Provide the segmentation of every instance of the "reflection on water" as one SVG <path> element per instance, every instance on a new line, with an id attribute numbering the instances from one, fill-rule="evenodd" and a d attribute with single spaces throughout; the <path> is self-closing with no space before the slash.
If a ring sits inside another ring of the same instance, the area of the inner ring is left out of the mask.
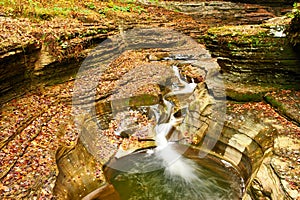
<path id="1" fill-rule="evenodd" d="M 231 170 L 209 159 L 194 159 L 196 165 L 195 168 L 195 175 L 199 178 L 188 181 L 179 176 L 173 176 L 169 174 L 162 168 L 156 167 L 158 170 L 142 173 L 133 173 L 140 170 L 141 167 L 149 167 L 160 164 L 159 160 L 153 156 L 143 155 L 143 163 L 139 162 L 130 163 L 131 171 L 127 172 L 114 171 L 110 180 L 120 194 L 122 200 L 186 200 L 184 199 L 193 200 L 229 200 L 240 199 L 242 192 L 242 182 L 238 175 Z M 116 162 L 121 162 L 124 160 L 120 160 Z"/>

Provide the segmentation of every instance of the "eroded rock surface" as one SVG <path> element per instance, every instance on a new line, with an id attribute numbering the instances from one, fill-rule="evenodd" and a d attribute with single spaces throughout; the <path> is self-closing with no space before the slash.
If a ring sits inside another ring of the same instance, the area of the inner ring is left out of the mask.
<path id="1" fill-rule="evenodd" d="M 106 181 L 102 173 L 102 166 L 115 155 L 123 156 L 136 150 L 155 146 L 154 135 L 147 134 L 152 120 L 147 119 L 148 109 L 122 112 L 119 116 L 114 116 L 119 109 L 136 106 L 153 105 L 161 101 L 161 95 L 167 92 L 156 83 L 141 87 L 137 87 L 131 93 L 130 77 L 128 71 L 136 68 L 138 77 L 143 77 L 143 71 L 151 64 L 158 66 L 160 72 L 151 76 L 157 76 L 169 65 L 175 64 L 189 81 L 193 79 L 199 82 L 192 100 L 187 98 L 191 112 L 187 116 L 184 123 L 176 127 L 179 132 L 167 138 L 173 141 L 178 141 L 200 147 L 210 127 L 220 125 L 212 116 L 212 108 L 217 99 L 223 99 L 222 92 L 218 85 L 219 78 L 213 76 L 219 69 L 214 60 L 206 56 L 207 51 L 202 54 L 204 62 L 189 64 L 178 63 L 169 51 L 153 50 L 126 52 L 112 63 L 100 79 L 88 79 L 89 82 L 102 80 L 95 88 L 95 113 L 84 115 L 72 112 L 73 80 L 61 84 L 38 88 L 18 98 L 8 101 L 23 93 L 12 93 L 16 86 L 26 79 L 31 81 L 32 76 L 47 78 L 54 70 L 56 75 L 64 72 L 63 66 L 54 64 L 49 52 L 38 56 L 41 46 L 30 39 L 25 53 L 19 49 L 9 48 L 2 55 L 1 69 L 3 72 L 0 79 L 5 101 L 1 108 L 0 173 L 0 197 L 29 199 L 40 198 L 79 199 L 83 196 L 89 194 L 86 198 L 118 198 L 117 194 Z M 246 193 L 243 199 L 298 199 L 300 194 L 299 167 L 299 92 L 294 90 L 282 90 L 280 87 L 290 85 L 297 86 L 299 78 L 299 56 L 286 42 L 285 38 L 276 36 L 284 24 L 275 19 L 267 24 L 211 28 L 204 39 L 207 46 L 217 58 L 225 77 L 229 80 L 226 84 L 227 96 L 236 101 L 258 101 L 258 103 L 249 103 L 239 104 L 232 102 L 227 105 L 228 109 L 222 133 L 213 149 L 215 154 L 239 168 L 243 177 L 246 181 Z M 141 15 L 141 26 L 164 26 L 173 27 L 195 38 L 204 33 L 209 28 L 208 24 L 229 23 L 257 24 L 278 14 L 265 6 L 219 2 L 193 3 L 188 4 L 184 2 L 180 5 L 175 3 L 171 9 L 179 9 L 182 13 L 176 13 L 149 4 L 147 11 L 151 12 L 155 10 L 161 14 L 148 23 L 146 15 Z M 102 39 L 108 35 L 100 30 L 112 29 L 112 34 L 115 26 L 93 27 L 88 41 Z M 132 117 L 132 129 L 124 131 L 120 123 L 124 117 Z M 129 18 L 124 18 L 124 27 L 128 28 L 137 26 L 138 22 Z M 26 64 L 29 68 L 18 71 L 9 71 L 7 66 L 17 66 Z M 129 94 L 125 105 L 114 100 L 125 94 Z M 75 122 L 85 128 L 79 131 L 75 128 L 73 116 L 79 116 Z M 65 71 L 68 77 L 77 66 L 73 66 Z M 192 9 L 193 5 L 205 12 L 197 13 Z M 89 45 L 85 43 L 77 43 L 76 38 L 71 38 L 72 43 Z M 80 133 L 85 144 L 77 141 Z M 78 98 L 73 101 L 79 105 L 82 99 Z M 185 111 L 178 108 L 178 115 Z M 120 135 L 115 134 L 120 127 Z M 121 79 L 127 73 L 127 79 Z M 221 22 L 221 18 L 227 19 Z"/>
<path id="2" fill-rule="evenodd" d="M 297 149 L 299 149 L 299 127 L 278 114 L 277 112 L 268 105 L 264 103 L 247 103 L 242 105 L 232 104 L 228 107 L 234 109 L 229 111 L 228 122 L 236 126 L 235 130 L 244 130 L 242 133 L 250 137 L 252 141 L 245 147 L 243 144 L 246 140 L 238 142 L 248 150 L 242 152 L 251 159 L 252 165 L 252 171 L 247 188 L 247 192 L 252 199 L 257 199 L 267 197 L 271 199 L 297 199 L 299 195 L 299 176 L 297 170 L 298 170 L 299 154 Z M 236 144 L 230 145 L 229 141 L 229 146 L 236 146 Z M 251 150 L 257 153 L 251 153 Z M 236 116 L 237 113 L 239 117 Z"/>
<path id="3" fill-rule="evenodd" d="M 38 84 L 42 85 L 47 84 L 55 84 L 67 81 L 72 75 L 76 74 L 82 60 L 87 54 L 87 50 L 92 44 L 103 41 L 109 35 L 109 31 L 113 32 L 116 28 L 110 25 L 83 23 L 78 23 L 78 21 L 71 19 L 55 19 L 41 23 L 33 22 L 25 18 L 14 19 L 10 17 L 6 17 L 0 16 L 1 37 L 0 56 L 1 63 L 0 67 L 1 71 L 0 81 L 1 85 L 1 92 L 0 103 L 6 102 L 35 88 Z"/>
<path id="4" fill-rule="evenodd" d="M 299 74 L 300 74 L 298 66 L 300 62 L 298 52 L 296 52 L 286 38 L 281 35 L 276 35 L 277 33 L 272 33 L 272 30 L 277 28 L 269 25 L 268 23 L 264 25 L 232 26 L 217 28 L 211 28 L 208 32 L 207 48 L 211 51 L 213 56 L 217 57 L 220 65 L 224 74 L 229 81 L 234 82 L 276 85 L 288 85 L 297 87 L 299 84 Z M 284 26 L 284 24 L 279 24 L 276 26 Z"/>

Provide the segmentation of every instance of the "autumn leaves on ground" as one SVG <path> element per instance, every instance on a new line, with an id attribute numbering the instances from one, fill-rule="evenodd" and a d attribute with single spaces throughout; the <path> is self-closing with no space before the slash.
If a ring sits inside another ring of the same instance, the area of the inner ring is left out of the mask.
<path id="1" fill-rule="evenodd" d="M 0 23 L 1 29 L 0 38 L 1 36 L 0 52 L 5 52 L 16 46 L 25 46 L 31 43 L 38 45 L 44 44 L 44 48 L 54 56 L 61 60 L 67 57 L 80 57 L 81 51 L 93 43 L 93 38 L 99 38 L 101 34 L 105 36 L 113 34 L 117 32 L 119 28 L 127 28 L 140 24 L 147 27 L 149 23 L 159 25 L 166 23 L 175 23 L 179 25 L 195 27 L 195 23 L 191 23 L 191 18 L 187 16 L 183 19 L 179 18 L 180 14 L 175 12 L 153 6 L 145 6 L 138 4 L 133 0 L 103 1 L 95 1 L 87 0 L 85 1 L 25 1 L 0 1 Z"/>
<path id="2" fill-rule="evenodd" d="M 1 198 L 6 199 L 20 199 L 26 197 L 33 200 L 35 196 L 51 198 L 57 172 L 55 156 L 56 151 L 59 145 L 74 145 L 77 138 L 77 133 L 74 128 L 71 113 L 71 106 L 66 103 L 60 102 L 57 96 L 69 93 L 71 89 L 64 85 L 64 89 L 60 86 L 52 87 L 43 92 L 36 91 L 16 100 L 14 100 L 4 105 L 1 112 L 1 131 L 0 174 L 1 182 L 0 186 L 1 194 Z"/>
<path id="3" fill-rule="evenodd" d="M 116 34 L 123 29 L 139 26 L 143 27 L 154 26 L 170 26 L 183 32 L 191 30 L 190 35 L 206 31 L 210 23 L 203 18 L 203 23 L 196 23 L 190 16 L 151 5 L 142 5 L 133 0 L 103 1 L 95 1 L 89 0 L 77 1 L 73 0 L 69 1 L 65 0 L 40 1 L 0 0 L 0 54 L 7 56 L 13 49 L 20 49 L 32 45 L 48 53 L 58 62 L 66 63 L 73 58 L 80 61 L 87 55 L 90 47 L 111 35 Z M 56 151 L 61 146 L 72 147 L 76 144 L 79 133 L 74 124 L 72 112 L 72 97 L 74 77 L 69 77 L 68 81 L 54 85 L 45 85 L 41 83 L 36 86 L 32 86 L 22 93 L 18 91 L 16 97 L 9 100 L 1 105 L 0 130 L 0 199 L 51 199 L 53 195 L 53 190 L 58 172 L 56 164 Z M 276 112 L 266 103 L 248 103 L 230 105 L 233 112 L 238 113 L 248 109 L 256 109 L 260 115 L 271 115 L 276 118 L 279 124 L 289 127 L 290 132 L 295 132 L 294 136 L 299 139 L 299 128 L 292 123 L 287 121 L 283 117 L 270 112 Z M 285 105 L 299 111 L 295 106 L 294 101 L 290 101 L 279 95 L 277 101 L 283 101 Z M 299 92 L 294 92 L 292 96 L 299 100 Z M 94 171 L 95 177 L 100 178 L 99 171 Z M 292 93 L 288 90 L 284 90 L 280 93 Z M 112 140 L 120 140 L 115 135 Z M 156 0 L 148 1 L 155 4 Z M 107 132 L 108 136 L 113 133 Z M 298 186 L 292 185 L 293 189 Z"/>
<path id="4" fill-rule="evenodd" d="M 46 49 L 53 55 L 62 60 L 64 56 L 71 57 L 79 57 L 78 53 L 86 46 L 90 39 L 89 36 L 93 36 L 99 34 L 105 34 L 116 27 L 115 20 L 115 14 L 126 17 L 126 15 L 139 15 L 143 8 L 137 9 L 135 6 L 129 7 L 125 10 L 124 4 L 119 4 L 104 2 L 92 3 L 92 1 L 82 1 L 77 3 L 77 1 L 23 1 L 18 2 L 10 1 L 1 1 L 0 14 L 7 17 L 1 17 L 1 43 L 0 50 L 5 52 L 16 46 L 25 46 L 29 43 L 35 43 L 39 45 L 43 44 Z"/>
<path id="5" fill-rule="evenodd" d="M 57 149 L 60 145 L 73 146 L 76 142 L 78 135 L 74 127 L 71 111 L 71 103 L 68 101 L 63 102 L 61 96 L 70 97 L 73 85 L 71 82 L 65 84 L 47 88 L 41 91 L 36 91 L 2 105 L 0 125 L 1 129 L 0 156 L 0 199 L 21 199 L 26 197 L 28 199 L 50 199 L 52 196 L 52 192 L 58 172 L 56 165 L 55 154 Z M 81 39 L 80 35 L 93 34 L 100 32 L 104 33 L 108 30 L 102 28 L 106 19 L 104 15 L 99 14 L 94 14 L 93 7 L 89 2 L 77 3 L 70 1 L 0 1 L 1 18 L 0 16 L 1 30 L 0 34 L 1 42 L 0 49 L 1 53 L 8 52 L 17 46 L 25 46 L 31 43 L 38 45 L 43 44 L 54 55 L 61 56 L 67 48 L 68 43 L 63 43 L 59 38 L 64 37 L 75 38 L 70 45 L 77 44 L 72 50 L 68 49 L 68 54 L 72 53 L 76 53 L 76 49 L 81 48 L 77 41 Z M 82 21 L 90 21 L 102 23 L 89 26 L 85 26 Z"/>
<path id="6" fill-rule="evenodd" d="M 52 193 L 58 171 L 56 164 L 55 155 L 59 146 L 67 146 L 71 147 L 76 144 L 78 133 L 74 126 L 72 114 L 72 102 L 71 102 L 73 83 L 72 77 L 67 83 L 45 87 L 41 84 L 21 97 L 10 100 L 2 105 L 0 119 L 1 132 L 0 137 L 0 199 L 49 199 L 53 197 Z M 161 9 L 154 10 L 153 7 L 144 7 L 131 1 L 57 1 L 11 1 L 5 0 L 0 2 L 0 25 L 1 29 L 0 36 L 1 40 L 0 49 L 1 54 L 5 55 L 14 49 L 26 47 L 31 44 L 39 48 L 43 48 L 59 62 L 67 62 L 68 59 L 85 57 L 88 53 L 81 50 L 88 48 L 99 39 L 118 32 L 118 25 L 122 24 L 137 23 L 141 21 L 145 24 L 158 21 L 170 22 L 159 12 L 163 10 L 166 14 L 174 12 Z M 97 178 L 99 172 L 94 172 Z"/>

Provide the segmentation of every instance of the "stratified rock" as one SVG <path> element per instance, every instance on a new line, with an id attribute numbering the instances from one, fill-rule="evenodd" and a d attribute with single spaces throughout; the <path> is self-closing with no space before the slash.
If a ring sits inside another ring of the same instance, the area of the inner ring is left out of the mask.
<path id="1" fill-rule="evenodd" d="M 90 24 L 83 24 L 71 20 L 72 24 L 70 28 L 65 28 L 65 31 L 60 31 L 60 24 L 63 28 L 66 19 L 54 22 L 55 26 L 47 24 L 47 22 L 40 24 L 31 21 L 25 18 L 20 18 L 16 19 L 9 17 L 0 16 L 0 23 L 1 31 L 0 36 L 1 40 L 0 49 L 0 103 L 6 102 L 31 90 L 36 88 L 43 87 L 42 85 L 51 85 L 64 82 L 69 80 L 77 73 L 82 61 L 86 56 L 92 44 L 101 42 L 107 38 L 107 26 L 101 25 L 96 25 L 90 30 Z M 48 37 L 48 40 L 44 40 Z"/>
<path id="2" fill-rule="evenodd" d="M 216 146 L 217 152 L 234 163 L 240 160 L 238 165 L 244 174 L 246 169 L 250 170 L 247 181 L 245 199 L 259 199 L 263 198 L 276 199 L 297 199 L 300 191 L 299 186 L 300 181 L 299 176 L 299 169 L 298 165 L 299 159 L 299 137 L 300 129 L 292 123 L 277 114 L 269 105 L 261 103 L 245 104 L 231 104 L 228 110 L 227 120 L 221 136 L 219 140 L 226 144 L 225 151 L 222 152 L 220 147 Z M 241 168 L 245 166 L 249 168 Z"/>
<path id="3" fill-rule="evenodd" d="M 209 29 L 206 39 L 206 46 L 211 51 L 213 56 L 217 57 L 218 62 L 225 78 L 229 81 L 235 83 L 237 82 L 247 84 L 257 84 L 270 86 L 280 85 L 296 87 L 299 86 L 300 74 L 300 67 L 299 69 L 300 59 L 299 52 L 296 52 L 285 37 L 283 30 L 288 21 L 283 19 L 280 24 L 278 21 L 275 25 L 271 20 L 268 24 L 260 25 L 228 26 Z"/>
<path id="4" fill-rule="evenodd" d="M 214 18 L 216 21 L 216 15 L 219 23 L 224 24 L 260 24 L 265 20 L 274 17 L 274 14 L 268 11 L 266 7 L 255 5 L 251 5 L 234 3 L 225 1 L 215 1 L 211 2 L 189 3 L 180 3 L 174 7 L 179 10 L 192 16 L 196 20 L 203 20 L 201 19 L 209 20 Z"/>
<path id="5" fill-rule="evenodd" d="M 59 171 L 54 190 L 54 194 L 57 199 L 80 199 L 97 188 L 101 187 L 105 183 L 105 179 L 101 173 L 101 169 L 97 168 L 100 166 L 94 158 L 88 152 L 85 148 L 80 141 L 73 149 L 63 147 L 58 151 L 57 156 L 57 163 Z"/>
<path id="6" fill-rule="evenodd" d="M 258 170 L 254 179 L 249 185 L 248 192 L 250 189 L 251 193 L 252 199 L 257 199 L 266 198 L 266 197 L 270 199 L 287 199 L 287 197 L 284 193 L 284 191 L 281 186 L 281 182 L 280 182 L 279 178 L 272 168 L 271 163 L 272 156 L 272 152 L 270 150 L 266 152 L 265 153 L 265 157 Z"/>
<path id="7" fill-rule="evenodd" d="M 276 92 L 272 92 L 268 93 L 265 97 L 266 101 L 272 105 L 275 108 L 279 110 L 279 112 L 298 123 L 300 123 L 300 93 L 299 91 L 285 90 L 281 90 L 283 91 Z"/>
<path id="8" fill-rule="evenodd" d="M 300 41 L 300 37 L 299 33 L 300 29 L 300 10 L 299 12 L 300 7 L 300 3 L 295 3 L 293 15 L 294 16 L 291 22 L 286 31 L 289 39 L 292 44 L 293 45 L 299 50 Z"/>
<path id="9" fill-rule="evenodd" d="M 258 102 L 263 100 L 266 93 L 272 91 L 277 90 L 277 88 L 270 85 L 270 86 L 255 85 L 254 83 L 252 84 L 248 84 L 236 82 L 228 82 L 230 81 L 226 82 L 226 91 L 227 99 L 232 100 L 239 102 L 247 102 L 256 101 Z"/>
<path id="10" fill-rule="evenodd" d="M 189 105 L 187 114 L 181 125 L 178 128 L 184 135 L 188 143 L 193 143 L 197 146 L 203 139 L 207 133 L 209 128 L 212 128 L 214 121 L 211 119 L 213 110 L 212 108 L 216 103 L 214 99 L 209 94 L 203 82 L 196 87 L 194 94 L 189 98 L 193 99 Z"/>
<path id="11" fill-rule="evenodd" d="M 231 0 L 234 2 L 242 2 L 254 4 L 273 5 L 271 4 L 275 5 L 274 4 L 278 6 L 287 5 L 292 5 L 294 1 L 292 0 L 273 0 L 275 1 L 271 0 Z"/>
<path id="12" fill-rule="evenodd" d="M 12 48 L 3 54 L 0 54 L 0 86 L 0 102 L 8 100 L 12 98 L 16 95 L 20 94 L 20 89 L 23 90 L 23 94 L 28 86 L 29 87 L 30 80 L 29 78 L 33 72 L 34 68 L 34 64 L 38 59 L 38 53 L 41 47 L 38 42 L 29 40 L 26 44 L 16 45 L 15 48 Z"/>

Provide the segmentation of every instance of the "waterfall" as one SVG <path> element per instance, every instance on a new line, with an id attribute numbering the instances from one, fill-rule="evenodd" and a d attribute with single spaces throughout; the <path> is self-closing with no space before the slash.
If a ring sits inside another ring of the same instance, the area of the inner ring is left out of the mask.
<path id="1" fill-rule="evenodd" d="M 171 99 L 175 99 L 181 95 L 191 95 L 197 85 L 192 79 L 192 83 L 189 83 L 182 78 L 177 67 L 173 66 L 173 71 L 175 76 L 177 80 L 173 82 L 168 93 L 163 96 L 163 104 L 159 104 L 153 105 L 149 107 L 152 114 L 156 122 L 154 129 L 156 147 L 153 152 L 151 149 L 147 152 L 150 154 L 154 154 L 161 162 L 162 166 L 165 170 L 165 175 L 170 178 L 176 178 L 180 177 L 187 183 L 197 179 L 196 172 L 195 174 L 196 165 L 193 161 L 185 158 L 178 152 L 174 148 L 171 142 L 168 141 L 167 136 L 171 134 L 175 126 L 183 121 L 183 117 L 179 118 L 179 119 L 174 116 L 174 104 Z M 126 130 L 130 124 L 130 118 L 121 121 L 118 127 L 115 131 L 115 135 L 121 135 L 122 131 Z M 117 159 L 123 156 L 129 151 L 125 151 L 120 147 L 115 156 Z M 180 105 L 181 108 L 188 107 L 187 102 L 186 105 Z"/>
<path id="2" fill-rule="evenodd" d="M 180 86 L 173 84 L 172 91 L 168 93 L 163 97 L 163 101 L 166 108 L 164 120 L 160 120 L 160 118 L 158 110 L 158 106 L 152 106 L 151 108 L 155 115 L 157 123 L 155 127 L 156 138 L 155 139 L 157 147 L 156 146 L 155 152 L 156 156 L 162 160 L 162 164 L 165 169 L 165 175 L 171 178 L 175 178 L 180 177 L 188 183 L 199 178 L 195 174 L 196 164 L 192 161 L 185 158 L 172 147 L 171 143 L 169 143 L 166 137 L 173 127 L 178 121 L 173 115 L 173 104 L 169 101 L 166 100 L 166 97 L 171 96 L 175 96 L 181 94 L 188 94 L 193 92 L 197 84 L 193 82 L 192 83 L 188 83 L 181 78 L 178 68 L 175 65 L 173 68 L 175 75 L 179 79 Z"/>
<path id="3" fill-rule="evenodd" d="M 180 74 L 178 68 L 174 66 L 173 69 L 174 74 L 171 78 L 172 82 L 165 91 L 163 95 L 161 103 L 147 107 L 148 119 L 151 119 L 151 128 L 147 129 L 155 139 L 156 147 L 134 152 L 134 149 L 126 152 L 119 149 L 115 160 L 111 163 L 110 167 L 113 171 L 107 172 L 110 176 L 116 172 L 115 169 L 119 170 L 116 176 L 111 177 L 112 182 L 120 194 L 124 196 L 124 199 L 156 199 L 160 200 L 191 199 L 207 200 L 214 199 L 239 199 L 242 190 L 239 188 L 240 181 L 234 172 L 228 176 L 229 170 L 209 158 L 198 157 L 200 151 L 196 152 L 190 157 L 186 157 L 182 155 L 183 145 L 176 144 L 173 139 L 176 138 L 179 130 L 176 130 L 177 125 L 182 123 L 185 118 L 189 113 L 188 105 L 189 100 L 192 96 L 197 85 L 193 80 L 189 84 L 186 78 Z M 123 117 L 115 134 L 120 134 L 130 126 L 131 118 Z M 177 109 L 181 111 L 177 116 Z M 186 101 L 181 100 L 186 99 Z"/>

